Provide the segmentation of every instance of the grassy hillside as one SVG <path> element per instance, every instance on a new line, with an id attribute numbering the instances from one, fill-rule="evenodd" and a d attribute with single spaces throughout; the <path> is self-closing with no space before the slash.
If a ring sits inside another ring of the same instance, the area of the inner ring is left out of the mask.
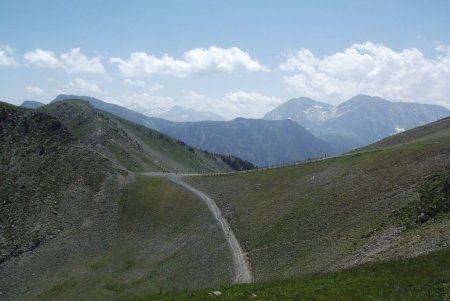
<path id="1" fill-rule="evenodd" d="M 450 242 L 450 137 L 447 126 L 434 127 L 418 140 L 383 149 L 376 149 L 298 166 L 244 174 L 209 177 L 191 177 L 188 181 L 214 198 L 234 230 L 237 237 L 249 257 L 255 278 L 260 281 L 289 278 L 332 271 L 363 263 L 393 258 L 414 256 L 448 246 Z M 410 132 L 403 135 L 416 135 Z"/>
<path id="2" fill-rule="evenodd" d="M 117 238 L 110 248 L 100 255 L 81 261 L 75 266 L 51 277 L 31 299 L 36 300 L 112 300 L 170 290 L 220 286 L 232 283 L 232 265 L 226 242 L 223 234 L 206 207 L 192 195 L 166 179 L 140 176 L 130 186 L 120 203 L 119 218 L 117 230 Z"/>
<path id="3" fill-rule="evenodd" d="M 418 127 L 413 130 L 408 131 L 395 135 L 385 138 L 380 141 L 365 147 L 356 150 L 356 152 L 361 151 L 377 149 L 389 147 L 393 146 L 397 146 L 404 143 L 414 143 L 422 139 L 427 140 L 434 139 L 436 142 L 440 139 L 448 139 L 450 136 L 450 117 Z"/>
<path id="4" fill-rule="evenodd" d="M 205 172 L 238 170 L 252 167 L 251 165 L 237 158 L 217 155 L 195 149 L 180 141 L 176 140 L 158 132 L 125 120 L 111 114 L 93 108 L 87 102 L 80 100 L 65 100 L 48 105 L 38 110 L 56 117 L 61 120 L 76 137 L 81 145 L 88 146 L 120 165 L 132 171 L 159 171 L 194 172 Z"/>
<path id="5" fill-rule="evenodd" d="M 191 300 L 271 300 L 275 301 L 290 300 L 318 301 L 339 300 L 346 301 L 353 300 L 358 301 L 393 300 L 397 301 L 428 300 L 450 300 L 450 248 L 446 250 L 411 259 L 366 265 L 351 269 L 326 275 L 318 275 L 293 281 L 242 285 L 232 287 L 208 289 L 197 291 L 174 292 L 132 299 L 136 301 Z M 212 292 L 220 292 L 221 296 L 216 296 Z"/>

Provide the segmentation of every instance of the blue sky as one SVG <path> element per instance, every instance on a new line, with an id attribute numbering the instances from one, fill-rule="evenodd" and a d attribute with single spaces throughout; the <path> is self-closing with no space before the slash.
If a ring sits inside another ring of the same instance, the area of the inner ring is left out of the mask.
<path id="1" fill-rule="evenodd" d="M 292 97 L 308 96 L 321 101 L 337 104 L 358 93 L 377 95 L 397 101 L 416 101 L 450 106 L 450 5 L 448 1 L 188 1 L 13 1 L 3 0 L 0 12 L 0 100 L 20 104 L 25 98 L 48 102 L 60 93 L 89 95 L 155 115 L 177 104 L 203 110 L 209 110 L 229 118 L 238 116 L 259 117 L 278 104 Z"/>

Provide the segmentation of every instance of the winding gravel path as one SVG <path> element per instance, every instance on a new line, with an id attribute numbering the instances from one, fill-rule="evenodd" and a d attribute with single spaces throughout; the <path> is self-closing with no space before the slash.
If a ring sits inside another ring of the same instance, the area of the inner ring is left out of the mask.
<path id="1" fill-rule="evenodd" d="M 152 172 L 148 173 L 141 173 L 150 176 L 157 176 L 164 177 L 181 186 L 189 190 L 201 199 L 207 206 L 221 227 L 227 240 L 232 256 L 236 273 L 234 283 L 251 283 L 253 279 L 249 264 L 247 258 L 229 224 L 223 216 L 219 208 L 216 204 L 213 199 L 208 196 L 208 195 L 182 180 L 182 176 L 188 176 L 194 174 L 180 174 L 156 172 Z"/>

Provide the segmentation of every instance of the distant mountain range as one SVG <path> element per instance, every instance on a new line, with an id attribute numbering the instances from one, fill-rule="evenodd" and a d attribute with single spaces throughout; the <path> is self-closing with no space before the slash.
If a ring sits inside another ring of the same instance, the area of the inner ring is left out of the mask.
<path id="1" fill-rule="evenodd" d="M 88 145 L 112 161 L 130 171 L 162 171 L 185 172 L 213 172 L 248 169 L 254 168 L 249 162 L 245 162 L 238 158 L 206 152 L 187 145 L 183 142 L 172 138 L 159 132 L 126 120 L 112 114 L 96 109 L 86 101 L 80 100 L 67 100 L 52 103 L 38 110 L 59 119 L 74 135 L 84 145 Z"/>
<path id="2" fill-rule="evenodd" d="M 382 98 L 363 95 L 358 95 L 337 106 L 323 103 L 307 98 L 300 98 L 292 99 L 282 104 L 264 116 L 264 120 L 278 120 L 289 119 L 305 127 L 315 135 L 331 144 L 341 151 L 345 151 L 366 145 L 391 135 L 450 116 L 450 111 L 442 106 L 402 102 L 392 102 Z"/>
<path id="3" fill-rule="evenodd" d="M 123 118 L 154 129 L 180 140 L 192 146 L 212 152 L 236 156 L 259 166 L 288 163 L 313 157 L 336 154 L 369 144 L 394 134 L 449 116 L 450 111 L 442 106 L 400 102 L 393 102 L 377 97 L 358 95 L 337 106 L 319 102 L 308 98 L 291 99 L 265 115 L 263 120 L 248 119 L 240 118 L 230 121 L 173 122 L 165 119 L 147 116 L 123 107 L 105 102 L 91 97 L 72 95 L 59 95 L 54 101 L 73 98 L 86 100 L 95 107 Z M 170 114 L 178 112 L 182 115 L 187 111 L 183 108 L 174 108 Z M 171 117 L 181 120 L 185 117 Z"/>
<path id="4" fill-rule="evenodd" d="M 19 106 L 31 109 L 35 109 L 44 106 L 45 104 L 41 102 L 32 100 L 26 100 Z"/>
<path id="5" fill-rule="evenodd" d="M 327 143 L 317 138 L 305 129 L 294 122 L 289 120 L 271 121 L 267 120 L 238 118 L 231 121 L 208 121 L 173 124 L 171 127 L 160 129 L 165 133 L 196 147 L 217 153 L 230 154 L 251 162 L 259 166 L 263 166 L 286 163 L 333 154 L 337 152 Z"/>
<path id="6" fill-rule="evenodd" d="M 159 115 L 160 116 L 157 117 L 176 122 L 185 122 L 208 121 L 224 121 L 226 119 L 214 113 L 206 111 L 199 111 L 192 109 L 180 106 L 173 106 L 170 110 Z"/>
<path id="7" fill-rule="evenodd" d="M 172 122 L 164 119 L 147 116 L 123 107 L 105 102 L 88 96 L 60 95 L 53 101 L 59 101 L 69 99 L 79 99 L 87 101 L 93 106 L 123 118 L 154 129 L 180 140 L 191 146 L 226 155 L 232 155 L 248 161 L 258 166 L 263 166 L 287 163 L 336 153 L 336 149 L 324 141 L 320 140 L 293 121 L 282 121 L 256 120 L 239 118 L 231 121 Z"/>
<path id="8" fill-rule="evenodd" d="M 155 129 L 159 130 L 160 127 L 163 127 L 173 123 L 169 121 L 164 119 L 154 117 L 150 117 L 127 108 L 117 105 L 105 102 L 95 98 L 87 96 L 70 95 L 60 94 L 51 102 L 55 102 L 70 99 L 77 99 L 84 100 L 88 102 L 94 107 L 101 110 L 108 112 L 124 119 Z"/>

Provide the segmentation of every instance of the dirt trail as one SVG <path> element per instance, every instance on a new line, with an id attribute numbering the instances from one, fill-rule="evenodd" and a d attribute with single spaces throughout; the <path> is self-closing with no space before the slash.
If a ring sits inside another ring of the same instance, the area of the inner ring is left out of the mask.
<path id="1" fill-rule="evenodd" d="M 208 195 L 187 183 L 182 180 L 182 176 L 187 176 L 192 174 L 180 174 L 156 172 L 151 172 L 142 174 L 150 176 L 159 176 L 164 177 L 181 186 L 189 190 L 201 199 L 207 206 L 221 227 L 227 240 L 232 256 L 236 273 L 234 283 L 251 283 L 253 279 L 249 264 L 247 258 L 229 224 L 223 216 L 220 210 L 214 201 Z"/>

